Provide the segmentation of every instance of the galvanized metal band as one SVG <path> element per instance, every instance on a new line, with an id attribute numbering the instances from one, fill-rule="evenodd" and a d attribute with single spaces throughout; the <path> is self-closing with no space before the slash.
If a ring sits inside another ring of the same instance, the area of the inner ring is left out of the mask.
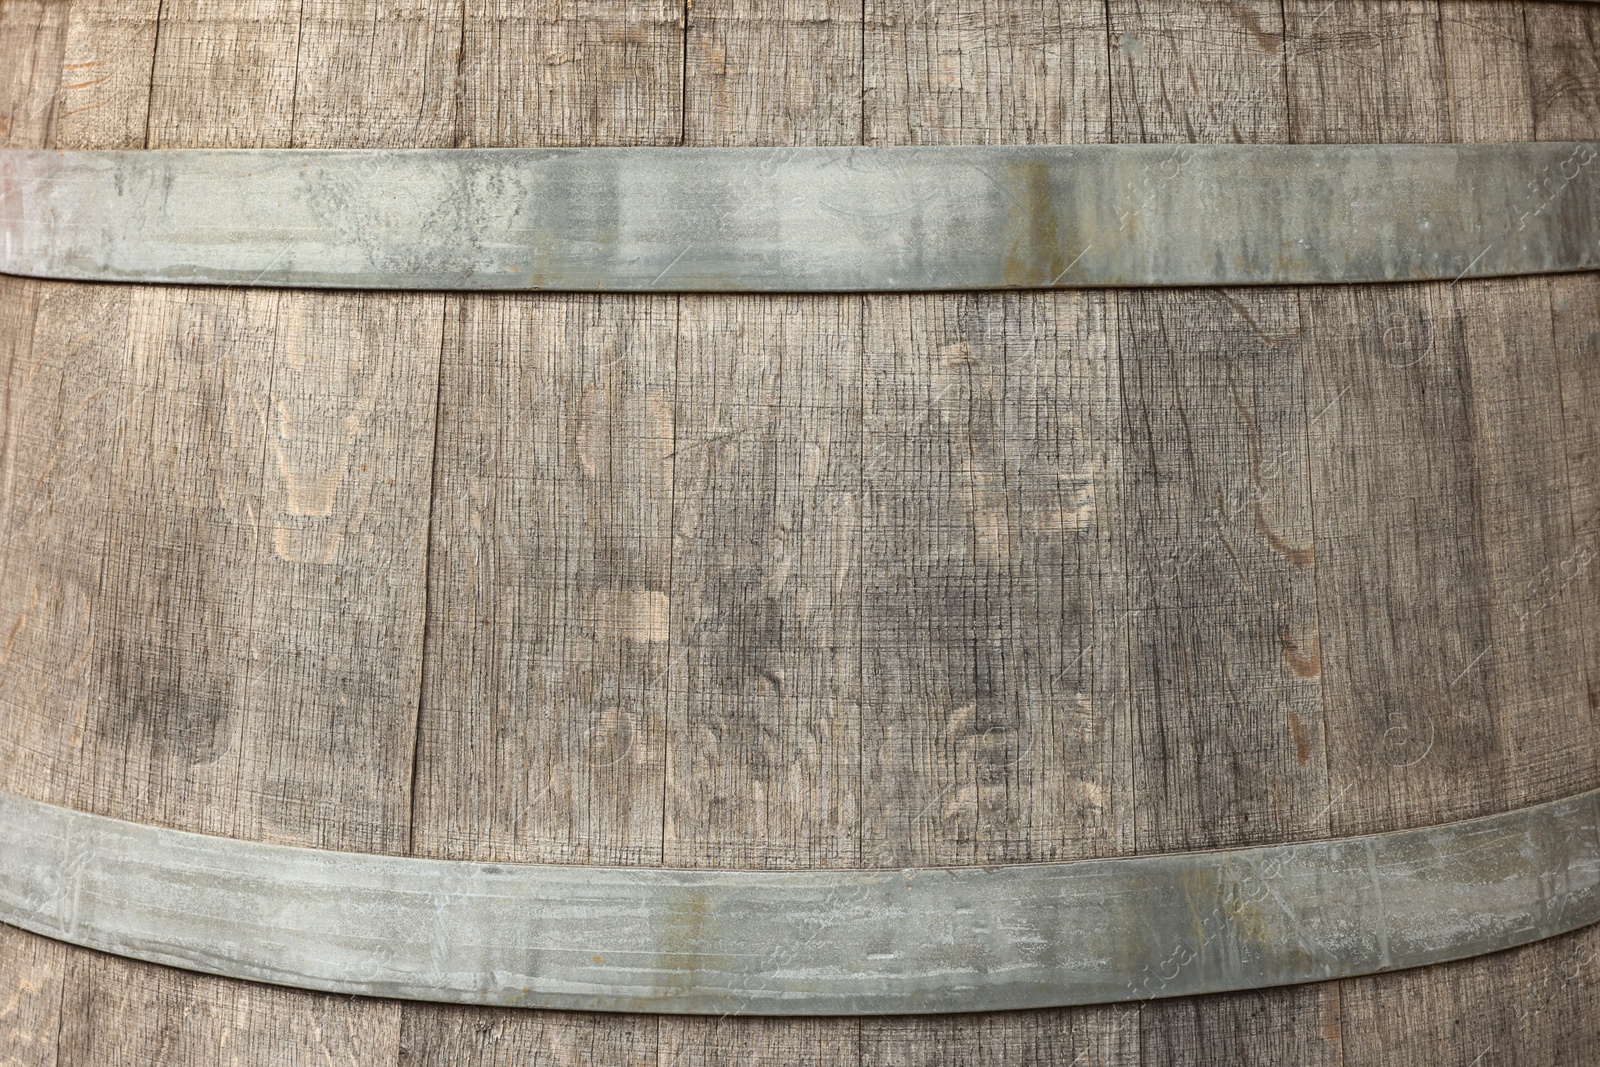
<path id="1" fill-rule="evenodd" d="M 1600 269 L 1600 150 L 1585 142 L 1479 145 L 945 147 L 750 149 L 609 148 L 532 150 L 0 152 L 0 271 L 59 279 L 385 289 L 647 291 L 860 291 L 1418 281 Z"/>
<path id="2" fill-rule="evenodd" d="M 829 1015 L 982 1011 L 1099 1003 L 1294 984 L 1427 965 L 1522 945 L 1600 921 L 1600 792 L 1453 825 L 1373 836 L 1230 851 L 992 868 L 741 872 L 469 863 L 330 852 L 199 836 L 84 814 L 0 793 L 0 919 L 36 933 L 119 955 L 214 974 L 339 993 L 476 1004 L 703 1014 Z"/>

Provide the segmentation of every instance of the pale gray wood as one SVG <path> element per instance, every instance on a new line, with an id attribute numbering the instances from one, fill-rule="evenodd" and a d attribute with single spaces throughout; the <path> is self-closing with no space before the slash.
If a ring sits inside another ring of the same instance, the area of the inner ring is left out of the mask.
<path id="1" fill-rule="evenodd" d="M 1585 651 L 1589 642 L 1583 596 L 1568 595 L 1596 549 L 1573 516 L 1572 474 L 1592 483 L 1595 467 L 1580 456 L 1575 466 L 1564 440 L 1564 367 L 1582 357 L 1581 346 L 1558 344 L 1544 280 L 1523 278 L 1461 284 L 1453 289 L 1469 369 L 1475 490 L 1485 548 L 1489 649 L 1475 668 L 1486 676 L 1505 767 L 1505 803 L 1513 808 L 1581 790 L 1600 777 L 1600 738 L 1588 703 L 1593 684 Z"/>
<path id="2" fill-rule="evenodd" d="M 330 996 L 191 975 L 181 971 L 89 953 L 78 953 L 69 958 L 63 989 L 57 1067 L 95 1067 L 114 1062 L 160 1064 L 164 1067 L 219 1067 L 243 1064 L 258 1067 L 354 1067 L 396 1063 L 399 1055 L 400 1007 L 392 1002 Z"/>
<path id="3" fill-rule="evenodd" d="M 781 0 L 754 4 L 728 0 L 702 0 L 687 7 L 684 143 L 697 146 L 851 144 L 860 141 L 862 117 L 862 6 L 859 0 Z"/>
<path id="4" fill-rule="evenodd" d="M 740 868 L 857 866 L 859 858 L 862 679 L 862 384 L 860 302 L 854 298 L 760 297 L 681 297 L 672 470 L 672 584 L 657 621 L 671 630 L 663 860 L 669 866 Z"/>
<path id="5" fill-rule="evenodd" d="M 1216 1064 L 1234 1067 L 1277 1067 L 1288 1063 L 1310 1067 L 1345 1067 L 1339 983 L 1321 983 L 1292 988 L 1150 1003 L 1141 1008 L 1141 1037 L 1144 1065 Z"/>
<path id="6" fill-rule="evenodd" d="M 0 1020 L 0 1055 L 10 1067 L 58 1067 L 57 1049 L 61 1025 L 62 988 L 69 956 L 74 950 L 60 943 L 7 926 L 0 926 Z"/>
<path id="7" fill-rule="evenodd" d="M 429 566 L 428 625 L 414 790 L 413 853 L 434 857 L 650 865 L 661 863 L 669 652 L 667 640 L 677 300 L 537 295 L 451 299 L 443 354 Z M 457 90 L 456 143 L 468 147 L 680 143 L 683 125 L 683 8 L 674 2 L 633 5 L 466 0 Z M 536 1012 L 504 1013 L 487 1024 L 467 1013 L 411 1007 L 406 1011 L 405 1063 L 518 1064 L 543 1056 L 555 1063 L 650 1061 L 656 1057 L 659 1024 L 654 1017 L 593 1019 Z"/>
<path id="8" fill-rule="evenodd" d="M 1305 443 L 1310 421 L 1302 381 L 1305 329 L 1296 290 L 1218 290 L 1199 300 L 1191 293 L 1119 293 L 1118 349 L 1122 374 L 1124 457 L 1120 527 L 1126 548 L 1137 842 L 1140 852 L 1326 837 L 1329 805 L 1321 684 L 1323 654 L 1314 576 L 1319 560 L 1313 533 Z"/>
<path id="9" fill-rule="evenodd" d="M 667 737 L 663 861 L 671 866 L 750 867 L 856 866 L 860 863 L 861 665 L 861 300 L 854 297 L 749 298 L 681 296 L 672 477 L 671 708 Z M 704 0 L 687 4 L 683 144 L 697 146 L 851 144 L 860 139 L 862 89 L 861 7 L 846 0 Z M 660 1064 L 768 1063 L 832 1065 L 857 1061 L 859 1024 L 854 1020 L 662 1020 Z"/>
<path id="10" fill-rule="evenodd" d="M 1111 0 L 1107 3 L 1111 82 L 1111 141 L 1118 143 L 1273 143 L 1282 141 L 1286 118 L 1283 16 L 1280 4 L 1271 0 L 1228 3 L 1170 0 Z"/>
<path id="11" fill-rule="evenodd" d="M 1106 15 L 1104 0 L 1063 0 L 1018 4 L 984 4 L 961 0 L 866 0 L 863 142 L 870 145 L 919 144 L 1105 143 L 1109 138 L 1106 103 L 1109 90 L 1105 43 Z"/>
<path id="12" fill-rule="evenodd" d="M 1450 139 L 1456 143 L 1533 141 L 1535 130 L 1531 68 L 1545 66 L 1542 55 L 1536 64 L 1530 61 L 1525 4 L 1498 0 L 1494 2 L 1441 2 L 1439 9 L 1446 84 L 1445 88 L 1450 114 Z M 1535 9 L 1550 8 L 1553 4 L 1534 4 Z"/>
<path id="13" fill-rule="evenodd" d="M 1600 1006 L 1600 926 L 1488 958 L 1457 962 L 1430 969 L 1344 981 L 1343 1045 L 1345 1067 L 1376 1067 L 1402 1063 L 1521 1067 L 1591 1063 L 1600 1055 L 1600 1033 L 1592 1023 Z"/>
<path id="14" fill-rule="evenodd" d="M 241 752 L 252 727 L 249 678 L 254 644 L 250 593 L 259 541 L 260 505 L 275 328 L 282 301 L 275 293 L 122 290 L 129 300 L 121 342 L 94 388 L 111 387 L 112 416 L 96 428 L 104 456 L 103 531 L 87 606 L 93 625 L 81 695 L 84 738 L 78 743 L 79 793 L 92 811 L 210 833 L 232 834 L 239 828 Z"/>
<path id="15" fill-rule="evenodd" d="M 429 584 L 429 620 L 412 846 L 417 856 L 654 866 L 662 857 L 664 741 L 669 683 L 670 488 L 674 467 L 675 298 L 528 297 L 455 299 L 445 342 Z"/>
<path id="16" fill-rule="evenodd" d="M 67 30 L 65 5 L 47 0 L 9 0 L 0 6 L 0 60 L 5 64 L 0 79 L 0 97 L 5 103 L 0 112 L 0 148 L 38 148 L 49 144 L 49 131 L 59 108 Z"/>
<path id="17" fill-rule="evenodd" d="M 309 148 L 448 147 L 455 143 L 458 72 L 463 58 L 464 0 L 300 0 L 292 146 Z"/>
<path id="18" fill-rule="evenodd" d="M 870 297 L 867 310 L 865 558 L 864 642 L 863 803 L 864 861 L 877 866 L 1023 862 L 1103 854 L 1131 847 L 1120 833 L 1127 800 L 1117 783 L 1118 687 L 1124 660 L 1116 615 L 1121 591 L 1106 577 L 1106 548 L 1114 533 L 1117 397 L 1105 299 L 1097 294 L 998 295 Z"/>
<path id="19" fill-rule="evenodd" d="M 658 1020 L 654 1016 L 575 1012 L 534 1012 L 512 1009 L 490 1009 L 408 1004 L 405 1009 L 405 1022 L 400 1041 L 398 1067 L 526 1067 L 530 1064 L 661 1064 L 656 1052 Z"/>
<path id="20" fill-rule="evenodd" d="M 77 0 L 61 5 L 67 16 L 66 38 L 57 90 L 60 101 L 52 118 L 51 147 L 66 149 L 137 149 L 147 147 L 151 73 L 158 39 L 157 17 L 162 0 Z"/>
<path id="21" fill-rule="evenodd" d="M 293 143 L 302 0 L 161 0 L 153 76 L 149 84 L 149 121 L 145 148 L 287 148 Z M 307 68 L 310 79 L 326 73 Z"/>
<path id="22" fill-rule="evenodd" d="M 7 646 L 0 681 L 8 758 L 0 762 L 7 788 L 28 796 L 58 799 L 89 810 L 100 810 L 107 789 L 97 780 L 125 765 L 127 752 L 99 767 L 102 710 L 95 705 L 91 677 L 96 647 L 113 636 L 101 633 L 96 621 L 110 516 L 111 477 L 126 400 L 122 388 L 130 322 L 137 297 L 130 290 L 39 287 L 6 279 L 8 315 L 24 316 L 27 326 L 11 351 L 5 403 L 5 567 L 0 569 Z"/>
<path id="23" fill-rule="evenodd" d="M 462 0 L 466 16 L 458 91 L 460 142 L 464 147 L 512 147 L 536 145 L 677 144 L 682 135 L 684 6 L 674 0 L 655 0 L 623 5 L 603 0 Z"/>

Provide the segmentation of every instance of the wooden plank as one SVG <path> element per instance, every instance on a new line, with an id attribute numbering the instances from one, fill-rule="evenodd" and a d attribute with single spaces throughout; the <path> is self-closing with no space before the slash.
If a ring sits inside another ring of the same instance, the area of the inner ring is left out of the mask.
<path id="1" fill-rule="evenodd" d="M 1117 612 L 1120 597 L 1108 568 L 1116 485 L 1116 383 L 1111 377 L 1106 300 L 1097 293 L 870 297 L 867 312 L 864 637 L 863 858 L 871 866 L 920 866 L 1057 860 L 1125 851 L 1126 798 L 1118 792 L 1119 684 L 1123 657 Z"/>
<path id="2" fill-rule="evenodd" d="M 294 148 L 449 147 L 455 143 L 457 78 L 462 56 L 464 18 L 462 0 L 301 0 L 297 82 L 294 100 Z"/>
<path id="3" fill-rule="evenodd" d="M 869 297 L 867 304 L 867 615 L 863 621 L 870 706 L 864 740 L 864 857 L 875 865 L 1057 858 L 1115 851 L 1123 842 L 1113 790 L 1112 738 L 1119 671 L 1106 571 L 1115 472 L 1114 383 L 1107 366 L 1108 304 L 1087 293 Z M 885 50 L 868 65 L 868 127 L 884 143 L 980 143 L 1026 133 L 1041 141 L 1104 140 L 1106 71 L 1100 48 L 1074 44 L 1070 56 L 1036 28 L 1055 25 L 1104 39 L 1102 5 L 1073 2 L 988 8 L 969 4 L 869 5 L 867 28 Z M 1019 129 L 1009 77 L 1042 70 L 1044 78 L 1075 78 L 1085 112 L 1056 105 Z"/>
<path id="4" fill-rule="evenodd" d="M 241 738 L 249 726 L 247 671 L 251 647 L 249 597 L 257 524 L 274 325 L 281 299 L 271 292 L 121 290 L 128 303 L 114 370 L 95 385 L 111 384 L 115 411 L 103 437 L 109 477 L 104 488 L 103 552 L 83 557 L 98 564 L 89 604 L 93 626 L 72 774 L 79 780 L 66 803 L 116 817 L 224 835 L 235 830 Z M 74 325 L 100 334 L 91 319 Z"/>
<path id="5" fill-rule="evenodd" d="M 662 850 L 663 734 L 667 697 L 674 360 L 676 297 L 482 297 L 457 301 L 445 343 L 430 584 L 427 662 L 416 798 L 414 854 L 445 858 L 657 865 Z"/>
<path id="6" fill-rule="evenodd" d="M 62 566 L 41 596 L 36 621 L 63 624 L 57 655 L 77 655 L 54 684 L 72 710 L 44 740 L 62 755 L 49 799 L 145 821 L 323 847 L 401 851 L 407 849 L 413 730 L 421 661 L 423 567 L 443 304 L 441 297 L 57 287 L 76 336 L 49 345 L 96 377 L 79 385 L 90 439 L 69 458 L 105 480 L 61 544 L 75 569 L 97 566 L 93 579 Z M 166 1062 L 212 1062 L 224 1047 L 264 1062 L 334 1056 L 357 1062 L 390 1062 L 398 1055 L 401 1009 L 136 968 L 85 955 L 67 973 L 61 1062 L 105 1062 L 104 1033 Z M 289 144 L 299 7 L 168 5 L 170 22 L 160 30 L 150 140 L 164 146 Z M 137 107 L 118 97 L 119 121 L 77 133 L 129 142 Z M 86 54 L 121 24 L 89 13 L 73 27 Z M 219 66 L 228 74 L 194 97 L 195 73 Z M 46 484 L 67 503 L 76 479 L 51 473 Z M 87 293 L 122 301 L 122 307 L 86 308 Z M 170 1020 L 186 1008 L 192 1025 L 174 1033 Z M 301 126 L 315 142 L 316 117 Z M 57 446 L 76 442 L 68 425 Z M 47 447 L 27 457 L 48 464 Z"/>
<path id="7" fill-rule="evenodd" d="M 779 0 L 759 4 L 739 3 L 734 0 L 705 0 L 688 6 L 684 139 L 692 145 L 771 144 L 775 145 L 850 144 L 860 141 L 862 116 L 861 67 L 862 31 L 861 6 L 836 0 Z"/>
<path id="8" fill-rule="evenodd" d="M 1559 390 L 1563 416 L 1562 453 L 1569 490 L 1570 540 L 1553 561 L 1547 559 L 1521 609 L 1518 624 L 1542 633 L 1549 626 L 1567 625 L 1582 637 L 1586 698 L 1577 710 L 1600 707 L 1600 597 L 1596 596 L 1596 580 L 1600 578 L 1600 425 L 1593 412 L 1600 409 L 1600 277 L 1590 274 L 1544 279 L 1551 315 L 1551 352 L 1559 366 Z M 1594 754 L 1575 744 L 1569 758 L 1580 771 L 1592 773 Z"/>
<path id="9" fill-rule="evenodd" d="M 9 926 L 0 926 L 0 1062 L 10 1067 L 58 1067 L 63 977 L 70 948 Z"/>
<path id="10" fill-rule="evenodd" d="M 67 27 L 60 81 L 60 103 L 54 113 L 51 146 L 66 149 L 134 149 L 147 147 L 150 82 L 155 60 L 160 0 L 76 0 L 66 5 Z"/>
<path id="11" fill-rule="evenodd" d="M 1242 3 L 1188 2 L 1181 0 L 1108 0 L 1111 65 L 1111 141 L 1118 143 L 1271 143 L 1283 140 L 1285 122 L 1284 39 L 1281 6 L 1271 0 L 1248 0 Z"/>
<path id="12" fill-rule="evenodd" d="M 1477 510 L 1483 497 L 1474 463 L 1470 368 L 1448 286 L 1319 290 L 1306 296 L 1306 320 L 1318 325 L 1306 355 L 1309 406 L 1327 413 L 1313 434 L 1310 449 L 1322 622 L 1330 787 L 1341 800 L 1332 813 L 1335 836 L 1444 822 L 1505 809 L 1506 769 L 1500 751 L 1500 727 L 1480 660 L 1492 647 L 1486 553 Z"/>
<path id="13" fill-rule="evenodd" d="M 48 146 L 60 95 L 67 30 L 64 5 L 43 0 L 9 0 L 0 6 L 0 91 L 0 148 L 38 148 Z"/>
<path id="14" fill-rule="evenodd" d="M 525 1067 L 529 1065 L 605 1064 L 634 1065 L 658 1063 L 655 1051 L 658 1020 L 655 1016 L 594 1013 L 469 1009 L 438 1005 L 406 1005 L 406 1025 L 400 1040 L 398 1067 Z"/>
<path id="15" fill-rule="evenodd" d="M 1529 67 L 1537 140 L 1594 141 L 1600 134 L 1600 53 L 1600 6 L 1588 3 L 1566 3 L 1529 1 L 1525 6 Z"/>
<path id="16" fill-rule="evenodd" d="M 666 756 L 665 864 L 730 868 L 855 866 L 859 859 L 862 670 L 858 619 L 862 609 L 860 301 L 844 297 L 683 297 L 679 340 L 672 493 L 673 545 L 670 600 L 671 681 Z"/>
<path id="17" fill-rule="evenodd" d="M 1315 562 L 1304 451 L 1308 419 L 1301 380 L 1302 313 L 1296 290 L 1119 293 L 1118 348 L 1123 381 L 1124 488 L 1119 522 L 1127 555 L 1137 841 L 1141 852 L 1287 840 L 1326 833 L 1327 790 L 1320 722 L 1320 637 L 1311 575 Z M 1112 35 L 1122 57 L 1112 113 L 1113 140 L 1215 140 L 1269 143 L 1287 139 L 1281 13 L 1266 6 L 1138 3 L 1112 9 Z M 1132 199 L 1125 226 L 1138 226 L 1141 201 Z M 1140 196 L 1159 197 L 1161 174 L 1156 173 Z M 1187 86 L 1210 86 L 1197 97 Z"/>
<path id="18" fill-rule="evenodd" d="M 1131 759 L 1138 852 L 1327 837 L 1331 803 L 1322 720 L 1322 637 L 1313 575 L 1321 562 L 1314 536 L 1305 442 L 1318 412 L 1309 409 L 1302 379 L 1306 332 L 1298 290 L 1219 290 L 1205 293 L 1134 291 L 1117 294 L 1124 464 L 1119 527 L 1126 571 Z M 1289 139 L 1286 59 L 1298 42 L 1286 38 L 1281 6 L 1129 2 L 1111 4 L 1113 141 L 1281 143 Z M 1337 1063 L 1340 1049 L 1308 1021 L 1339 1010 L 1337 986 L 1146 1004 L 1137 1010 L 1141 1063 L 1180 1065 L 1205 1056 L 1238 1063 Z M 1145 201 L 1160 196 L 1160 171 L 1130 197 L 1124 226 L 1138 226 Z"/>
<path id="19" fill-rule="evenodd" d="M 160 1064 L 164 1067 L 212 1067 L 225 1063 L 258 1064 L 264 1067 L 346 1067 L 396 1063 L 399 1055 L 399 1006 L 393 1002 L 347 998 L 218 979 L 71 948 L 62 1007 L 57 1067 L 95 1067 L 120 1062 Z"/>
<path id="20" fill-rule="evenodd" d="M 1592 683 L 1585 648 L 1594 616 L 1567 592 L 1599 545 L 1584 541 L 1590 535 L 1573 520 L 1571 457 L 1563 408 L 1564 368 L 1577 353 L 1556 343 L 1547 279 L 1523 277 L 1454 286 L 1455 316 L 1461 325 L 1470 375 L 1475 491 L 1490 600 L 1487 635 L 1493 646 L 1474 669 L 1484 671 L 1500 732 L 1506 805 L 1519 808 L 1600 787 L 1600 743 L 1588 698 Z M 1592 479 L 1594 473 L 1579 465 L 1578 476 Z M 1600 320 L 1591 309 L 1591 329 Z"/>
<path id="21" fill-rule="evenodd" d="M 133 298 L 124 288 L 65 286 L 6 278 L 9 363 L 5 402 L 4 532 L 0 544 L 7 565 L 0 569 L 0 622 L 6 641 L 0 660 L 0 730 L 4 787 L 35 799 L 100 810 L 94 794 L 95 769 L 83 750 L 94 745 L 92 663 L 99 640 L 97 618 L 110 509 L 109 500 L 117 438 L 126 414 L 122 389 Z"/>
<path id="22" fill-rule="evenodd" d="M 1118 342 L 1123 376 L 1124 504 L 1119 517 L 1127 558 L 1137 843 L 1140 852 L 1219 848 L 1327 836 L 1328 793 L 1321 692 L 1322 649 L 1313 573 L 1319 561 L 1313 541 L 1305 443 L 1310 421 L 1302 382 L 1303 324 L 1296 290 L 1218 290 L 1203 294 L 1181 291 L 1119 294 Z"/>
<path id="23" fill-rule="evenodd" d="M 147 148 L 284 148 L 293 142 L 301 0 L 163 0 L 156 44 L 154 73 L 150 91 Z M 307 67 L 306 74 L 313 79 L 323 72 Z"/>
<path id="24" fill-rule="evenodd" d="M 241 785 L 235 835 L 354 851 L 405 852 L 409 849 L 413 750 L 422 664 L 429 509 L 443 298 L 432 294 L 284 294 L 273 332 L 273 358 L 261 432 L 266 441 L 249 596 L 250 665 L 243 678 L 248 700 L 248 727 L 241 730 Z"/>
<path id="25" fill-rule="evenodd" d="M 943 0 L 867 0 L 865 7 L 866 64 L 864 90 L 864 140 L 866 144 L 1103 143 L 1109 139 L 1105 102 L 1109 91 L 1105 41 L 1106 15 L 1103 0 L 1056 0 L 1052 2 L 989 4 Z"/>
<path id="26" fill-rule="evenodd" d="M 1139 1007 L 1118 1006 L 972 1015 L 863 1019 L 861 1064 L 876 1067 L 1132 1067 L 1140 1063 Z"/>
<path id="27" fill-rule="evenodd" d="M 1450 116 L 1450 139 L 1456 143 L 1527 141 L 1534 140 L 1533 90 L 1524 3 L 1503 1 L 1491 3 L 1440 2 L 1441 39 L 1447 83 L 1446 92 Z"/>
<path id="28" fill-rule="evenodd" d="M 863 1061 L 858 1049 L 858 1033 L 862 1021 L 849 1018 L 808 1019 L 740 1017 L 704 1018 L 662 1017 L 662 1046 L 658 1067 L 717 1067 L 730 1063 L 749 1064 L 758 1067 L 834 1067 Z"/>
<path id="29" fill-rule="evenodd" d="M 673 546 L 670 616 L 671 692 L 665 750 L 664 863 L 708 867 L 853 867 L 860 859 L 860 611 L 861 301 L 855 297 L 682 297 L 680 302 L 671 499 Z M 741 5 L 705 1 L 687 8 L 683 143 L 704 146 L 858 142 L 861 128 L 861 8 L 841 0 L 773 0 Z M 661 1019 L 659 1062 L 675 1064 L 738 1062 L 832 1064 L 858 1059 L 858 1025 L 854 1020 L 696 1019 Z"/>
<path id="30" fill-rule="evenodd" d="M 1325 0 L 1283 0 L 1288 60 L 1289 139 L 1294 143 L 1438 143 L 1450 140 L 1451 115 L 1439 0 L 1343 0 L 1331 5 Z"/>
<path id="31" fill-rule="evenodd" d="M 1339 988 L 1337 982 L 1304 986 L 1158 1001 L 1144 1005 L 1141 1011 L 1143 1063 L 1165 1065 L 1220 1064 L 1259 1067 L 1293 1064 L 1308 1067 L 1345 1067 Z"/>
<path id="32" fill-rule="evenodd" d="M 676 0 L 649 0 L 645 3 L 621 5 L 605 0 L 465 0 L 459 119 L 462 146 L 490 147 L 676 144 L 682 137 L 684 6 Z"/>
<path id="33" fill-rule="evenodd" d="M 426 647 L 411 843 L 415 854 L 447 858 L 658 865 L 662 854 L 664 727 L 667 703 L 671 500 L 677 299 L 537 294 L 450 300 L 440 389 Z M 683 7 L 665 0 L 639 5 L 469 0 L 464 6 L 456 143 L 469 147 L 680 143 L 683 127 Z M 405 1014 L 405 1063 L 643 1062 L 656 1056 L 657 1021 L 516 1011 L 486 1016 L 408 1004 Z"/>
<path id="34" fill-rule="evenodd" d="M 1501 809 L 1504 799 L 1498 737 L 1484 675 L 1470 669 L 1490 645 L 1485 547 L 1477 523 L 1468 359 L 1449 288 L 1438 285 L 1307 290 L 1305 320 L 1316 325 L 1305 356 L 1310 409 L 1328 412 L 1311 437 L 1311 473 L 1318 551 L 1330 791 L 1339 798 L 1330 829 L 1340 835 L 1444 821 Z M 1350 19 L 1320 18 L 1313 0 L 1292 0 L 1288 7 L 1291 139 L 1299 142 L 1446 141 L 1451 136 L 1436 4 L 1353 3 Z M 1398 602 L 1387 591 L 1403 588 L 1414 592 Z"/>

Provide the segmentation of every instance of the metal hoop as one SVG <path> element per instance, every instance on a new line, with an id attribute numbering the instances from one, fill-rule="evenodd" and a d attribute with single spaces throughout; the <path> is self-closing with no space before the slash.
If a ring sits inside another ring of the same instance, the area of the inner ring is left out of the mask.
<path id="1" fill-rule="evenodd" d="M 83 814 L 0 792 L 0 920 L 46 936 L 132 958 L 220 975 L 340 993 L 474 1004 L 698 1014 L 830 1015 L 985 1011 L 1112 1002 L 1311 982 L 1438 963 L 1522 945 L 1600 921 L 1600 795 L 1599 791 L 1494 817 L 1383 835 L 1229 851 L 992 868 L 743 872 L 468 863 L 320 851 L 196 835 Z"/>
<path id="2" fill-rule="evenodd" d="M 866 291 L 1424 281 L 1598 269 L 1600 260 L 1600 149 L 1584 142 L 1491 145 L 1299 146 L 1279 145 L 737 149 L 94 151 L 0 150 L 0 271 L 58 279 L 384 289 L 647 291 Z"/>

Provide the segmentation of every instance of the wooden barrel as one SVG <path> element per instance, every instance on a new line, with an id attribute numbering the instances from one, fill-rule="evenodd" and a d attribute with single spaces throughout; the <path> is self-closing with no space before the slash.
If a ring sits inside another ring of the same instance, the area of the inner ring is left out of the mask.
<path id="1" fill-rule="evenodd" d="M 251 841 L 448 860 L 718 869 L 903 868 L 1019 864 L 1310 841 L 1444 824 L 1574 796 L 1599 787 L 1600 608 L 1591 571 L 1600 520 L 1600 279 L 1577 274 L 1403 285 L 833 296 L 362 293 L 1 281 L 0 791 L 105 816 Z M 6 146 L 64 148 L 1581 141 L 1600 135 L 1600 8 L 1578 2 L 765 0 L 618 5 L 527 0 L 3 0 L 0 132 Z M 21 1064 L 1004 1063 L 1581 1064 L 1600 1060 L 1600 933 L 1592 928 L 1488 957 L 1334 982 L 1173 1000 L 987 1014 L 848 1018 L 681 1017 L 477 1008 L 330 996 L 135 963 L 0 926 L 0 1062 Z"/>

